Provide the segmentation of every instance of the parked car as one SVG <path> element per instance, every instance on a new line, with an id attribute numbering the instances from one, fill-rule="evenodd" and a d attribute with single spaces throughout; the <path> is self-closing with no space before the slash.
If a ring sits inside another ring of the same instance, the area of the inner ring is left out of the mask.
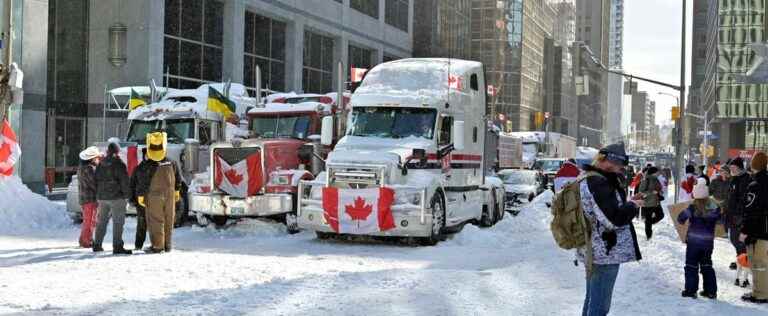
<path id="1" fill-rule="evenodd" d="M 519 212 L 519 206 L 531 201 L 545 189 L 541 182 L 537 171 L 529 170 L 507 169 L 498 172 L 498 176 L 503 182 L 505 189 L 505 210 L 515 215 Z"/>

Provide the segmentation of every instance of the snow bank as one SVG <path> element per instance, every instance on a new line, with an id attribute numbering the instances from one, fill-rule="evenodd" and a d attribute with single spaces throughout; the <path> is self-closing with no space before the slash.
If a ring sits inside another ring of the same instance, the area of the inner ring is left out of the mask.
<path id="1" fill-rule="evenodd" d="M 29 188 L 21 182 L 20 178 L 14 176 L 6 178 L 0 178 L 0 233 L 14 233 L 57 228 L 62 228 L 69 225 L 70 221 L 63 207 L 55 204 L 51 202 L 44 197 L 29 190 Z"/>
<path id="2" fill-rule="evenodd" d="M 217 229 L 213 224 L 206 227 L 193 227 L 192 232 L 203 232 L 224 239 L 244 237 L 277 238 L 285 238 L 288 236 L 286 232 L 286 227 L 284 224 L 274 221 L 266 219 L 261 219 L 246 218 L 237 220 L 236 224 L 230 226 L 225 229 Z"/>

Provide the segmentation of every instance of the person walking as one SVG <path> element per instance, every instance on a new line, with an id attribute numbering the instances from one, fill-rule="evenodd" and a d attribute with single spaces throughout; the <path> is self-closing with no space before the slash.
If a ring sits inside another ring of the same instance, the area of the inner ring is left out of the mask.
<path id="1" fill-rule="evenodd" d="M 137 225 L 136 229 L 134 249 L 137 250 L 141 250 L 146 240 L 147 229 L 146 212 L 146 208 L 138 203 L 136 192 L 138 180 L 136 171 L 134 172 L 130 179 L 130 185 L 131 197 L 130 201 L 132 205 L 136 208 L 137 216 Z M 146 162 L 146 148 L 142 148 L 142 160 L 140 164 Z"/>
<path id="2" fill-rule="evenodd" d="M 768 156 L 762 152 L 758 152 L 751 161 L 751 168 L 753 172 L 752 180 L 747 189 L 742 225 L 739 240 L 746 244 L 748 257 L 751 265 L 753 280 L 752 292 L 744 295 L 742 299 L 748 302 L 763 304 L 768 303 L 768 173 L 766 169 L 768 165 Z"/>
<path id="3" fill-rule="evenodd" d="M 644 205 L 641 209 L 641 213 L 645 224 L 645 232 L 647 240 L 652 239 L 652 226 L 661 221 L 664 217 L 664 213 L 660 203 L 662 186 L 658 178 L 658 168 L 653 166 L 647 168 L 645 177 L 641 182 L 638 188 L 638 192 L 643 196 Z"/>
<path id="4" fill-rule="evenodd" d="M 147 227 L 149 231 L 151 246 L 144 250 L 149 253 L 171 252 L 172 248 L 172 232 L 174 227 L 175 211 L 175 204 L 180 200 L 181 178 L 177 165 L 173 161 L 167 160 L 167 136 L 165 132 L 160 131 L 147 134 L 147 160 L 143 161 L 136 169 L 135 174 L 137 203 L 146 208 Z"/>
<path id="5" fill-rule="evenodd" d="M 92 249 L 95 253 L 103 251 L 102 244 L 107 228 L 108 223 L 111 217 L 113 223 L 112 234 L 113 254 L 131 254 L 132 252 L 124 248 L 122 236 L 125 221 L 126 203 L 126 199 L 130 197 L 130 193 L 127 170 L 126 166 L 119 157 L 120 148 L 117 143 L 109 143 L 107 150 L 107 154 L 105 158 L 95 170 L 95 175 L 97 187 L 97 191 L 98 211 L 96 232 Z"/>
<path id="6" fill-rule="evenodd" d="M 618 173 L 629 161 L 622 143 L 607 146 L 600 151 L 593 165 L 585 166 L 585 172 L 592 174 L 581 184 L 581 207 L 590 226 L 591 236 L 586 247 L 577 251 L 577 258 L 585 263 L 586 275 L 586 291 L 582 312 L 583 316 L 607 315 L 610 310 L 612 296 L 620 265 L 623 263 L 640 260 L 641 256 L 637 242 L 632 220 L 638 213 L 638 207 L 644 207 L 642 197 L 636 196 L 627 201 L 625 192 L 618 180 Z"/>
<path id="7" fill-rule="evenodd" d="M 715 227 L 721 216 L 721 212 L 716 203 L 709 198 L 709 189 L 704 178 L 699 178 L 693 190 L 693 202 L 688 208 L 678 215 L 677 221 L 681 224 L 690 223 L 686 236 L 685 285 L 682 297 L 696 298 L 699 285 L 699 272 L 703 278 L 703 291 L 698 294 L 709 299 L 717 299 L 717 288 L 716 275 L 712 265 L 712 255 L 714 244 Z"/>
<path id="8" fill-rule="evenodd" d="M 78 180 L 79 204 L 81 205 L 83 221 L 81 227 L 81 233 L 79 239 L 79 245 L 83 248 L 91 248 L 93 244 L 93 232 L 96 220 L 97 206 L 97 186 L 95 176 L 95 170 L 99 163 L 101 158 L 101 154 L 98 148 L 91 146 L 80 152 L 79 157 L 81 161 L 77 172 Z"/>
<path id="9" fill-rule="evenodd" d="M 736 252 L 736 257 L 747 252 L 746 247 L 743 242 L 739 240 L 739 236 L 743 220 L 743 216 L 748 186 L 751 181 L 751 177 L 746 173 L 743 158 L 737 157 L 731 161 L 728 167 L 730 174 L 728 201 L 725 210 L 725 223 L 729 233 L 729 239 Z M 729 268 L 736 271 L 737 267 L 736 262 L 732 262 Z"/>

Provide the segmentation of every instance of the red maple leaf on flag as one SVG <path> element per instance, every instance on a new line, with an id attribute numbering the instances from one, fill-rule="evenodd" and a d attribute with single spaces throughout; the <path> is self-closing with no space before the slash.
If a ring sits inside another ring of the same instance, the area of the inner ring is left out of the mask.
<path id="1" fill-rule="evenodd" d="M 242 181 L 244 177 L 236 172 L 234 169 L 228 169 L 224 174 L 228 180 L 232 185 L 239 185 Z"/>
<path id="2" fill-rule="evenodd" d="M 345 210 L 347 214 L 349 214 L 352 220 L 359 220 L 363 221 L 367 219 L 370 215 L 372 213 L 373 209 L 372 205 L 364 203 L 367 201 L 361 197 L 357 197 L 354 201 L 354 205 L 345 205 Z"/>

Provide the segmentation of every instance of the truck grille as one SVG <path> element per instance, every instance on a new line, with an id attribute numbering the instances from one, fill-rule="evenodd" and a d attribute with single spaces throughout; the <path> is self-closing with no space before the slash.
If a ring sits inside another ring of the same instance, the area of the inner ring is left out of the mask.
<path id="1" fill-rule="evenodd" d="M 381 174 L 381 170 L 377 168 L 329 168 L 329 185 L 333 187 L 342 188 L 361 189 L 380 186 L 382 183 Z"/>

